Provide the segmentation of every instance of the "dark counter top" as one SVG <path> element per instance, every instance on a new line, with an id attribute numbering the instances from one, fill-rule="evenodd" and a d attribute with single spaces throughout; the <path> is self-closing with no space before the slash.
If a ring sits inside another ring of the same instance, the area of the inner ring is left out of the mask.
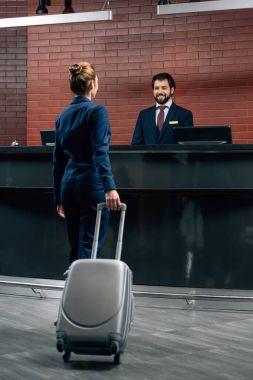
<path id="1" fill-rule="evenodd" d="M 230 145 L 191 146 L 169 145 L 141 146 L 111 146 L 110 151 L 111 164 L 118 189 L 133 190 L 166 190 L 171 191 L 188 189 L 189 190 L 253 190 L 253 178 L 252 174 L 253 160 L 253 145 Z M 0 147 L 0 188 L 52 188 L 52 157 L 53 147 L 38 146 L 34 147 L 19 147 Z"/>
<path id="2" fill-rule="evenodd" d="M 235 144 L 213 145 L 177 145 L 173 144 L 173 145 L 113 145 L 110 146 L 110 153 L 114 154 L 115 152 L 120 153 L 127 153 L 125 152 L 134 153 L 189 153 L 222 153 L 233 152 L 237 153 L 246 152 L 253 152 L 253 144 Z M 54 151 L 52 146 L 27 146 L 5 147 L 0 147 L 0 155 L 3 154 L 50 154 Z"/>

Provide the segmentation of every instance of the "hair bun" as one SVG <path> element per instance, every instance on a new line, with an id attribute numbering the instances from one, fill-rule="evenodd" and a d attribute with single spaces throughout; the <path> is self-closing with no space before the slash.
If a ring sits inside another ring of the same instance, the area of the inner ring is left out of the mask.
<path id="1" fill-rule="evenodd" d="M 82 66 L 81 66 L 78 64 L 71 64 L 73 65 L 69 66 L 69 71 L 72 75 L 76 75 L 76 76 L 80 74 L 81 74 L 82 70 Z"/>

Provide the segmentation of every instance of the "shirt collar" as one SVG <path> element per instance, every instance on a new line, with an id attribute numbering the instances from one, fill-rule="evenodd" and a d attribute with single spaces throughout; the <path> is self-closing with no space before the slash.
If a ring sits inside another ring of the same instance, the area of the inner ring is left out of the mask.
<path id="1" fill-rule="evenodd" d="M 88 101 L 88 102 L 92 101 L 88 98 L 82 95 L 77 95 L 73 97 L 71 102 L 72 104 L 75 103 L 83 102 Z"/>
<path id="2" fill-rule="evenodd" d="M 172 103 L 172 98 L 170 98 L 166 103 L 161 106 L 163 106 L 167 107 L 169 109 L 171 107 Z M 156 109 L 157 109 L 162 105 L 156 102 Z"/>

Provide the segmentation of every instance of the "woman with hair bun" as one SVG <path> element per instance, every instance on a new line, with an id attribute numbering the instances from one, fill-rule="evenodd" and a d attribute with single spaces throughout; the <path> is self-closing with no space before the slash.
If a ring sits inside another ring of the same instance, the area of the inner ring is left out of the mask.
<path id="1" fill-rule="evenodd" d="M 111 134 L 108 113 L 103 105 L 96 104 L 91 100 L 95 98 L 98 88 L 98 78 L 92 65 L 86 61 L 69 66 L 69 77 L 70 87 L 75 96 L 67 107 L 56 117 L 56 137 L 53 161 L 54 193 L 57 212 L 61 218 L 65 218 L 71 250 L 70 255 L 70 263 L 77 259 L 91 258 L 91 253 L 96 217 L 96 208 L 98 203 L 106 202 L 107 208 L 103 210 L 98 246 L 99 250 L 103 243 L 108 225 L 109 209 L 118 210 L 121 204 L 111 169 L 111 165 L 108 154 Z"/>

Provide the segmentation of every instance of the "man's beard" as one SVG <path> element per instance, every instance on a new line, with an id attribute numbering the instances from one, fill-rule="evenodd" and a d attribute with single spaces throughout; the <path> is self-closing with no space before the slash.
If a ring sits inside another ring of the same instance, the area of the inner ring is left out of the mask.
<path id="1" fill-rule="evenodd" d="M 158 104 L 162 105 L 168 102 L 171 97 L 171 95 L 168 96 L 164 98 L 162 99 L 164 100 L 159 100 L 158 98 L 160 97 L 158 96 L 154 96 L 154 98 Z"/>

